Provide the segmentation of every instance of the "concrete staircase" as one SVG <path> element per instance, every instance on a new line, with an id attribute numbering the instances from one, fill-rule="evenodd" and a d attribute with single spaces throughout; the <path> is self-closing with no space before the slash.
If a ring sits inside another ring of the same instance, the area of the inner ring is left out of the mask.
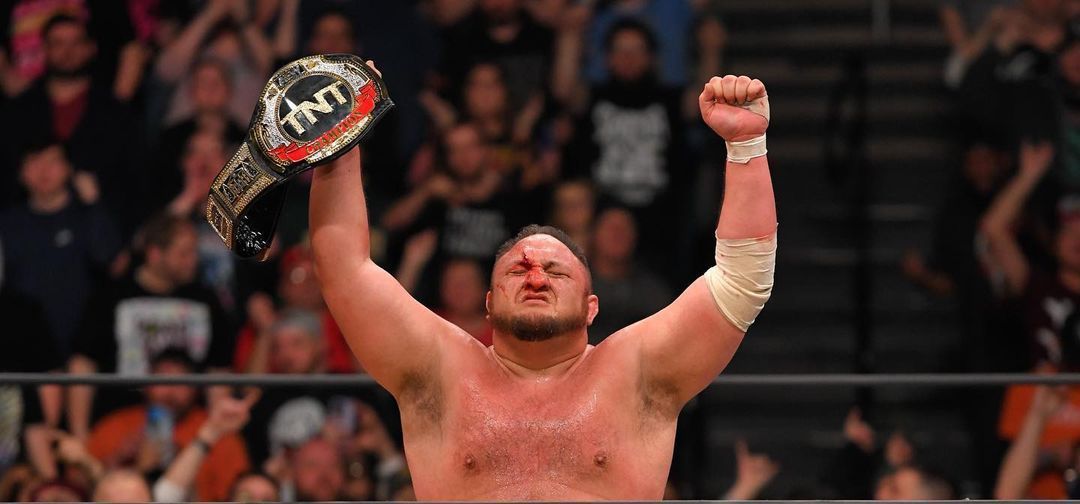
<path id="1" fill-rule="evenodd" d="M 905 249 L 928 245 L 932 218 L 950 174 L 956 169 L 944 122 L 948 107 L 940 76 L 948 48 L 938 27 L 936 0 L 817 0 L 810 2 L 779 0 L 726 0 L 719 4 L 731 37 L 725 72 L 760 77 L 768 87 L 773 113 L 769 142 L 770 160 L 777 193 L 781 233 L 776 292 L 726 373 L 844 373 L 856 371 L 854 269 L 857 253 L 848 215 L 850 188 L 831 181 L 824 163 L 824 134 L 830 93 L 842 78 L 848 54 L 863 54 L 868 84 L 866 142 L 872 185 L 870 203 L 873 340 L 867 360 L 876 372 L 947 372 L 956 368 L 948 359 L 960 339 L 948 306 L 921 293 L 903 278 L 897 264 Z M 807 490 L 843 441 L 841 430 L 845 414 L 856 398 L 855 390 L 836 388 L 713 388 L 696 405 L 709 426 L 696 498 L 717 498 L 734 476 L 733 441 L 744 436 L 753 450 L 766 452 L 780 461 L 784 469 L 763 497 L 816 497 Z M 899 425 L 913 437 L 924 455 L 968 480 L 967 440 L 953 391 L 895 388 L 874 390 L 871 413 L 882 437 Z"/>

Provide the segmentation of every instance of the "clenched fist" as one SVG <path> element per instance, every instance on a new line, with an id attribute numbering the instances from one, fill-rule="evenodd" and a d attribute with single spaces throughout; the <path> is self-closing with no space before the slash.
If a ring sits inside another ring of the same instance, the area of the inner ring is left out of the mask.
<path id="1" fill-rule="evenodd" d="M 759 80 L 743 76 L 727 75 L 723 77 L 713 77 L 705 86 L 699 97 L 699 104 L 702 117 L 706 124 L 728 142 L 738 142 L 753 139 L 764 134 L 768 126 L 769 121 L 767 117 L 752 110 L 758 108 L 751 104 L 754 100 L 765 99 L 766 95 L 765 85 Z"/>

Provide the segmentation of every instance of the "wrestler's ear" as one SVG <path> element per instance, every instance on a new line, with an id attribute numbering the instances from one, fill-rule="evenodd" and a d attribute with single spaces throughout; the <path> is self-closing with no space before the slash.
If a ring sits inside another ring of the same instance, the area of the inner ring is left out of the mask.
<path id="1" fill-rule="evenodd" d="M 591 325 L 595 317 L 598 313 L 599 309 L 598 297 L 594 294 L 590 294 L 587 299 L 588 311 L 587 324 Z"/>

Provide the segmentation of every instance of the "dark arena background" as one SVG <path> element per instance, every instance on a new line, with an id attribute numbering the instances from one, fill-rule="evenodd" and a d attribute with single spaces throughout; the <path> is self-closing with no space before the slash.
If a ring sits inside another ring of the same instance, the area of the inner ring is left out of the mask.
<path id="1" fill-rule="evenodd" d="M 772 106 L 767 156 L 779 220 L 775 290 L 725 371 L 680 414 L 666 498 L 703 500 L 1054 499 L 1080 498 L 1080 298 L 1080 0 L 3 0 L 0 11 L 0 501 L 260 501 L 415 500 L 395 399 L 366 375 L 324 302 L 307 231 L 312 170 L 292 177 L 266 261 L 238 258 L 205 219 L 210 184 L 246 137 L 252 112 L 271 73 L 301 56 L 347 52 L 375 62 L 395 105 L 361 143 L 372 258 L 420 302 L 488 346 L 494 334 L 484 307 L 497 247 L 526 224 L 554 224 L 584 248 L 601 310 L 587 332 L 591 345 L 664 307 L 714 263 L 715 229 L 724 194 L 726 143 L 702 121 L 697 95 L 712 76 L 745 75 L 763 81 Z M 290 121 L 346 101 L 328 76 L 322 98 L 286 116 Z"/>

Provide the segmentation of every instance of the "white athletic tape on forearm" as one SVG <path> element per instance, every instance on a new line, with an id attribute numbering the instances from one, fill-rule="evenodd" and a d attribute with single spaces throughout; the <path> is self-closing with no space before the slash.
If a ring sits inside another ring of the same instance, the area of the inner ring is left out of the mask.
<path id="1" fill-rule="evenodd" d="M 732 162 L 740 164 L 746 164 L 753 158 L 763 156 L 767 154 L 766 142 L 766 134 L 760 136 L 749 140 L 737 142 L 726 142 L 727 150 L 727 159 Z M 739 107 L 764 117 L 768 122 L 771 116 L 768 95 L 742 105 Z"/>
<path id="2" fill-rule="evenodd" d="M 724 316 L 743 332 L 748 330 L 770 297 L 773 285 L 777 244 L 777 233 L 765 237 L 745 239 L 717 239 L 715 256 L 716 264 L 703 275 L 716 304 Z"/>

